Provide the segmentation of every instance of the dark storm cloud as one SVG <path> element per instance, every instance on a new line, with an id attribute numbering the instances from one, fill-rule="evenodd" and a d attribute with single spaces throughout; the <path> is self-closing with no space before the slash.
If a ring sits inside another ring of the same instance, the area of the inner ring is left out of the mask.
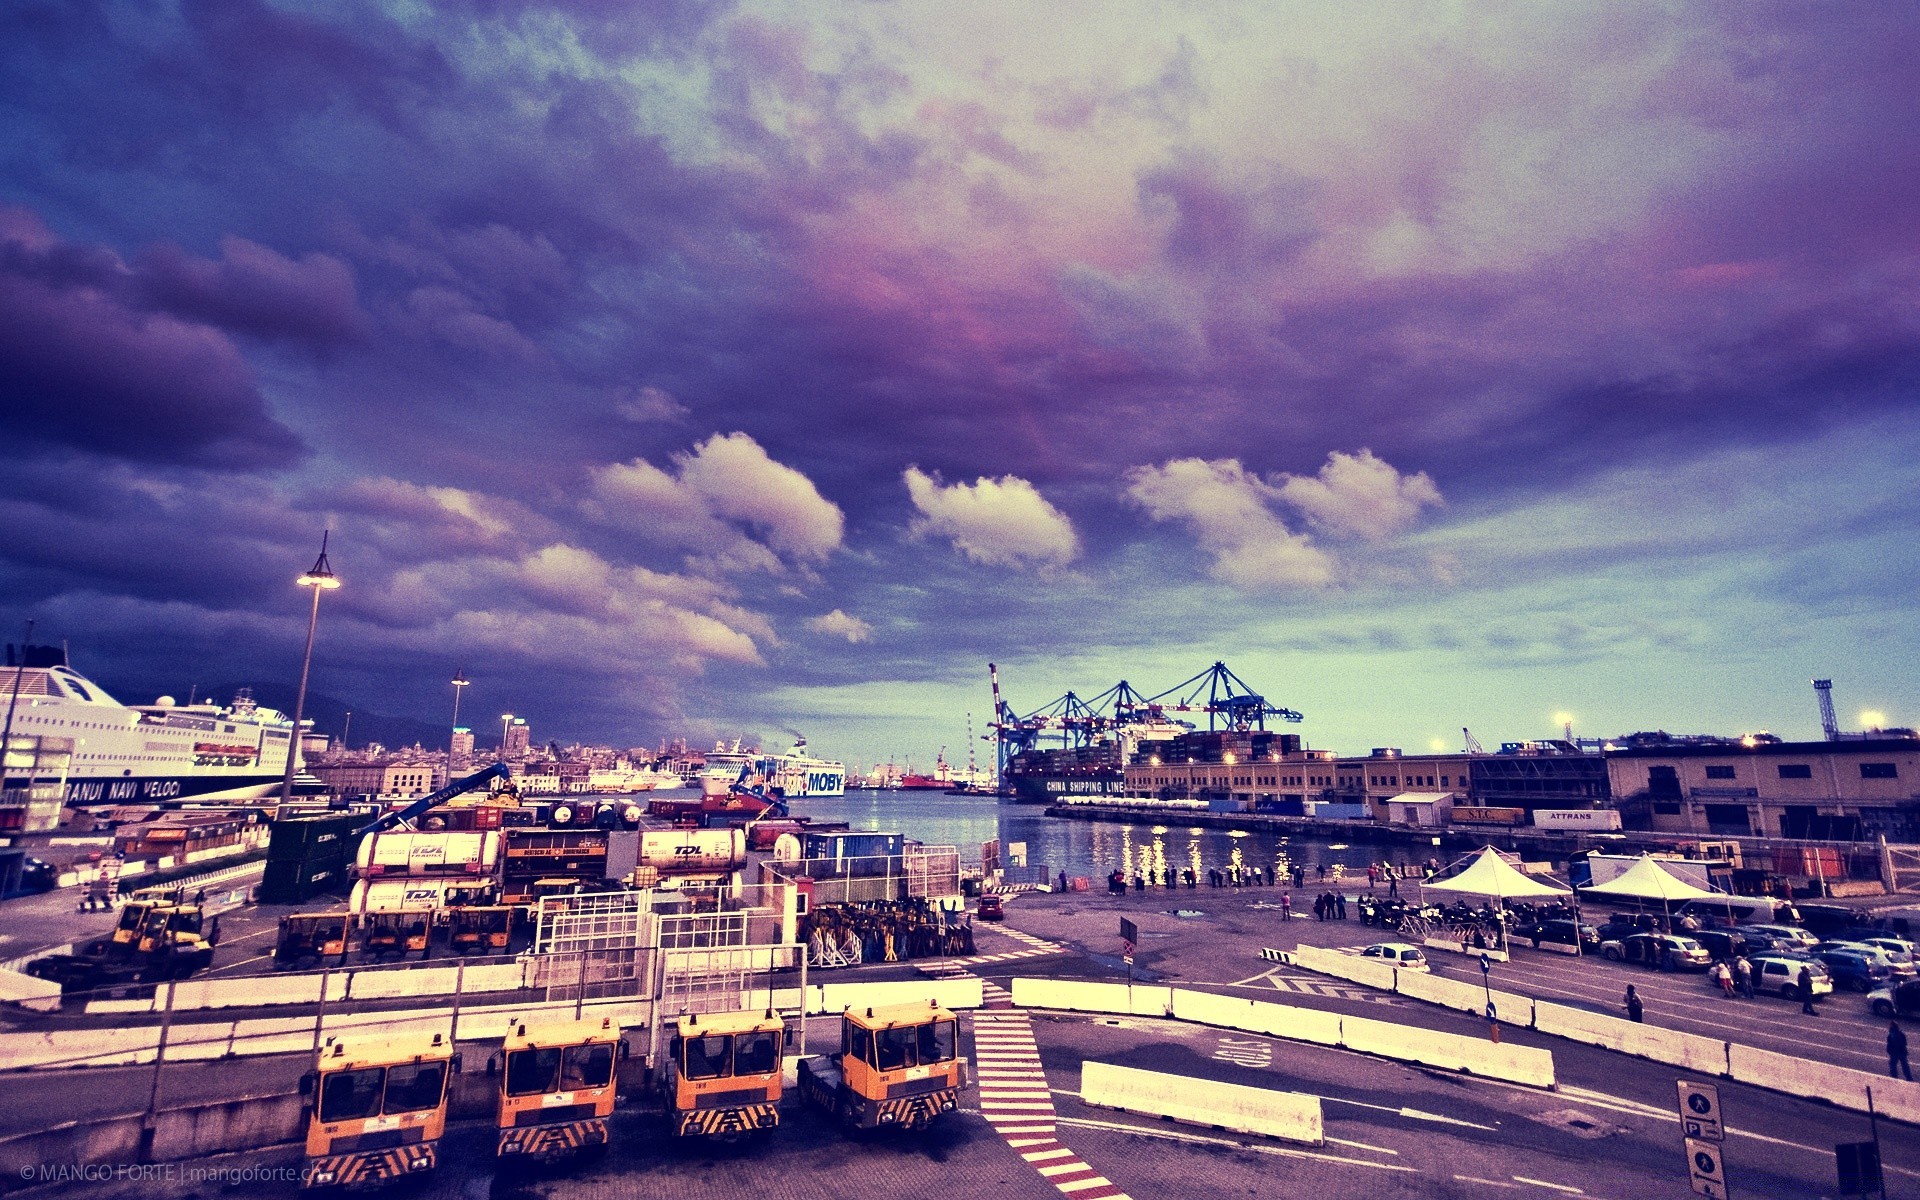
<path id="1" fill-rule="evenodd" d="M 297 459 L 304 449 L 298 437 L 270 416 L 249 363 L 227 336 L 211 326 L 129 306 L 112 291 L 80 282 L 104 264 L 97 252 L 53 253 L 38 264 L 35 243 L 45 236 L 16 211 L 0 232 L 0 421 L 21 444 L 60 445 L 138 461 L 239 469 L 284 465 Z M 85 263 L 82 270 L 44 269 L 48 260 Z"/>

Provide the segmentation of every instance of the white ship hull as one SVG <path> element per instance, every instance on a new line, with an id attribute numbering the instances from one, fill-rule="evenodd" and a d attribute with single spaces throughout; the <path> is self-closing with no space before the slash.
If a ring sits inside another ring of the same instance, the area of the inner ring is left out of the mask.
<path id="1" fill-rule="evenodd" d="M 239 702 L 234 706 L 126 706 L 66 666 L 0 669 L 0 705 L 13 701 L 9 786 L 22 786 L 28 774 L 37 787 L 59 786 L 63 803 L 86 805 L 201 800 L 245 800 L 265 798 L 281 785 L 292 740 L 292 722 L 276 712 Z M 24 772 L 13 763 L 31 759 Z"/>
<path id="2" fill-rule="evenodd" d="M 846 768 L 840 761 L 816 759 L 801 753 L 805 744 L 803 740 L 792 753 L 766 754 L 740 750 L 737 743 L 731 748 L 718 747 L 709 755 L 701 776 L 703 790 L 713 789 L 721 791 L 735 782 L 768 791 L 789 799 L 843 796 L 845 792 Z"/>

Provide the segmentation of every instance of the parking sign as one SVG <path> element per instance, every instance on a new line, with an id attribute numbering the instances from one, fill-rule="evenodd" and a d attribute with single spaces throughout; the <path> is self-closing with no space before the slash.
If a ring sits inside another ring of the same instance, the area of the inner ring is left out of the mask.
<path id="1" fill-rule="evenodd" d="M 1716 1085 L 1682 1080 L 1678 1081 L 1679 1101 L 1679 1113 L 1682 1121 L 1684 1136 L 1715 1142 L 1723 1141 L 1725 1136 Z"/>

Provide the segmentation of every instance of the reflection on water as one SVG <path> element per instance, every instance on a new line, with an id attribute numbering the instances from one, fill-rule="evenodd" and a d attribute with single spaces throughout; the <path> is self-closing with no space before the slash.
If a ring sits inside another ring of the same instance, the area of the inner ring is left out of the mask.
<path id="1" fill-rule="evenodd" d="M 1048 873 L 1103 878 L 1114 869 L 1160 878 L 1169 867 L 1189 867 L 1204 879 L 1207 869 L 1273 865 L 1281 875 L 1298 865 L 1314 883 L 1320 866 L 1344 868 L 1344 874 L 1363 873 L 1369 861 L 1417 863 L 1442 852 L 1433 847 L 1369 845 L 1351 846 L 1296 835 L 1189 827 L 1172 830 L 1143 818 L 1138 825 L 1048 818 L 1041 809 L 984 797 L 948 796 L 934 792 L 860 792 L 837 798 L 811 798 L 792 802 L 792 812 L 822 821 L 845 821 L 853 828 L 897 832 L 925 843 L 957 845 L 964 862 L 979 863 L 982 843 L 998 838 L 1004 855 L 1012 842 L 1026 842 L 1028 865 L 1047 867 Z M 1170 849 L 1170 836 L 1181 849 Z"/>

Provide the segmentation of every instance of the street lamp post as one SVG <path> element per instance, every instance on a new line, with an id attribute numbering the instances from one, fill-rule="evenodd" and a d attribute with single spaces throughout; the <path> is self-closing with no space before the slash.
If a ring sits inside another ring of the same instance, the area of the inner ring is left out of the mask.
<path id="1" fill-rule="evenodd" d="M 500 749 L 500 761 L 505 763 L 507 756 L 507 742 L 510 725 L 514 715 L 510 713 L 503 713 L 501 718 L 503 728 Z"/>
<path id="2" fill-rule="evenodd" d="M 453 713 L 448 755 L 447 783 L 453 781 L 455 752 L 454 741 L 458 735 L 458 716 L 462 691 L 471 682 L 464 678 L 463 670 L 458 667 L 451 682 L 454 692 Z"/>
<path id="3" fill-rule="evenodd" d="M 290 742 L 287 751 L 280 803 L 289 804 L 300 746 L 305 694 L 308 682 L 312 651 L 315 637 L 320 596 L 323 591 L 336 589 L 341 585 L 330 566 L 326 548 L 331 531 L 324 531 L 321 551 L 312 568 L 296 580 L 299 586 L 311 588 L 313 593 L 310 616 L 296 698 Z"/>

